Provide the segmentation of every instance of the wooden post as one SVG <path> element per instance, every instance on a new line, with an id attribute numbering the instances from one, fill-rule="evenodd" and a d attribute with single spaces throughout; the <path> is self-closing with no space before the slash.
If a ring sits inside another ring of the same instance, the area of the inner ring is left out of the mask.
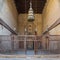
<path id="1" fill-rule="evenodd" d="M 47 37 L 47 51 L 49 48 L 49 37 Z"/>
<path id="2" fill-rule="evenodd" d="M 12 35 L 11 38 L 12 46 L 11 44 L 12 48 L 12 51 L 14 51 L 14 35 Z"/>
<path id="3" fill-rule="evenodd" d="M 25 54 L 26 52 L 26 43 L 27 41 L 26 40 L 27 38 L 25 34 L 24 46 Z"/>
<path id="4" fill-rule="evenodd" d="M 37 53 L 38 47 L 37 40 L 37 36 L 35 36 L 34 45 L 34 49 L 35 55 Z"/>

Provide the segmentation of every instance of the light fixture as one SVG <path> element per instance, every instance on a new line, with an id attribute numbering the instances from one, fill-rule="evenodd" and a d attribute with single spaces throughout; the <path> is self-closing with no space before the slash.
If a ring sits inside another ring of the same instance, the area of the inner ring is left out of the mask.
<path id="1" fill-rule="evenodd" d="M 35 30 L 37 33 L 37 28 Z"/>
<path id="2" fill-rule="evenodd" d="M 25 29 L 25 33 L 27 31 L 26 27 Z"/>
<path id="3" fill-rule="evenodd" d="M 30 7 L 28 13 L 28 21 L 32 22 L 33 20 L 34 22 L 34 12 L 32 8 L 32 2 L 30 0 Z"/>
<path id="4" fill-rule="evenodd" d="M 14 31 L 16 31 L 16 28 L 14 26 Z"/>

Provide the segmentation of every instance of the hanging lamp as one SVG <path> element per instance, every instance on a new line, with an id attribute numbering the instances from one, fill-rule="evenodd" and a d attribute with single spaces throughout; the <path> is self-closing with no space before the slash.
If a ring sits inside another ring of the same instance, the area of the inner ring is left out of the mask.
<path id="1" fill-rule="evenodd" d="M 35 18 L 34 16 L 34 12 L 32 8 L 32 2 L 30 0 L 30 7 L 28 13 L 28 20 L 29 22 L 33 22 Z"/>

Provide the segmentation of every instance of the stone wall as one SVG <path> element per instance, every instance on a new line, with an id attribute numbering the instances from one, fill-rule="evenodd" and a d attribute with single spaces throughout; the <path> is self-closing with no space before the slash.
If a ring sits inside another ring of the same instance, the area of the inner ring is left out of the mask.
<path id="1" fill-rule="evenodd" d="M 28 22 L 27 24 L 27 14 L 20 14 L 18 18 L 19 22 L 18 21 L 19 26 L 18 30 L 19 28 L 19 34 L 24 35 L 24 31 L 26 26 L 27 26 Z M 35 20 L 33 26 L 34 24 L 36 29 L 37 27 L 37 34 L 40 35 L 42 34 L 42 14 L 35 14 Z"/>
<path id="2" fill-rule="evenodd" d="M 43 31 L 47 29 L 49 27 L 57 20 L 60 18 L 60 1 L 58 0 L 47 0 L 47 4 L 46 2 L 43 12 Z M 60 33 L 59 29 L 60 30 L 59 28 L 60 26 L 57 27 L 50 31 L 50 34 L 55 35 L 57 34 L 58 36 Z"/>
<path id="3" fill-rule="evenodd" d="M 0 12 L 0 18 L 7 24 L 14 30 L 15 29 L 17 29 L 17 17 L 18 15 L 15 4 L 14 5 L 14 0 L 2 0 L 0 1 L 2 4 L 0 6 L 1 7 Z M 3 30 L 2 27 L 0 27 L 0 35 L 10 35 L 11 34 L 8 30 L 3 27 Z M 1 32 L 2 31 L 4 32 Z"/>

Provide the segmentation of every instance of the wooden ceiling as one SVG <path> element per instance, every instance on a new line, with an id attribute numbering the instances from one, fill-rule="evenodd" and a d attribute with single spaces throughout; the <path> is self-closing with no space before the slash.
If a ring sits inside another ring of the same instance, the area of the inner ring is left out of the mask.
<path id="1" fill-rule="evenodd" d="M 22 13 L 27 13 L 29 9 L 29 6 L 30 0 L 15 0 L 16 7 L 19 14 Z M 41 14 L 43 10 L 44 6 L 46 2 L 46 0 L 32 0 L 32 2 L 34 13 L 40 13 Z"/>

